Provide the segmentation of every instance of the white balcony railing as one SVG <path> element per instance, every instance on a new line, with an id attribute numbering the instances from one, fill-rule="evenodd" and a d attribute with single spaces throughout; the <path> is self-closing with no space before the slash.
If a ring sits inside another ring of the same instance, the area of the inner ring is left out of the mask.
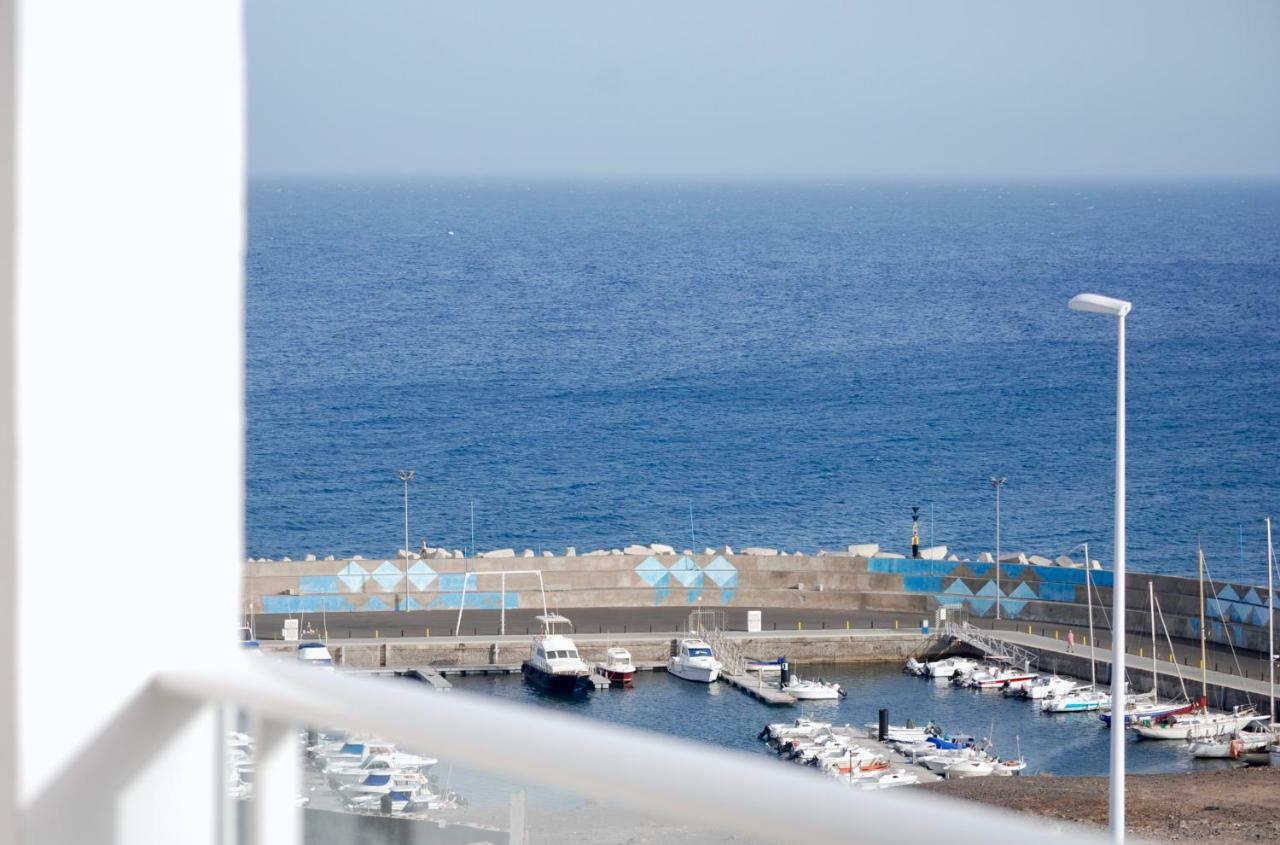
<path id="1" fill-rule="evenodd" d="M 171 671 L 158 676 L 157 685 L 168 694 L 244 707 L 259 720 L 259 757 L 251 826 L 255 843 L 301 842 L 301 812 L 294 801 L 302 764 L 296 730 L 300 725 L 337 726 L 375 734 L 482 772 L 621 806 L 684 823 L 777 842 L 844 843 L 910 843 L 945 841 L 950 845 L 988 845 L 992 840 L 1076 843 L 1103 842 L 1101 832 L 1037 820 L 911 788 L 864 793 L 763 758 L 462 693 L 443 695 L 398 682 L 321 672 L 276 661 L 246 657 L 235 667 Z"/>

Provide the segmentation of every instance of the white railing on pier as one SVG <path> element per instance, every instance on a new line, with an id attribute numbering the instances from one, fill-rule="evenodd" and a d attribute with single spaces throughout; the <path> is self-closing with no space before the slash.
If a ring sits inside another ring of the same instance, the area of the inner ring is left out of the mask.
<path id="1" fill-rule="evenodd" d="M 1043 844 L 1104 842 L 1100 832 L 1040 821 L 968 802 L 908 789 L 863 792 L 761 757 L 466 694 L 442 696 L 406 684 L 320 671 L 247 655 L 238 665 L 163 672 L 155 682 L 165 694 L 244 707 L 257 718 L 260 756 L 255 793 L 249 810 L 255 843 L 301 843 L 301 812 L 294 799 L 302 760 L 296 731 L 303 726 L 335 726 L 375 734 L 475 770 L 626 807 L 675 821 L 778 842 L 843 843 L 912 843 L 944 840 L 950 845 L 988 845 L 994 838 Z"/>
<path id="2" fill-rule="evenodd" d="M 1028 669 L 1038 664 L 1038 656 L 1033 652 L 992 636 L 966 621 L 959 622 L 947 622 L 943 633 L 954 640 L 968 645 L 995 659 Z"/>

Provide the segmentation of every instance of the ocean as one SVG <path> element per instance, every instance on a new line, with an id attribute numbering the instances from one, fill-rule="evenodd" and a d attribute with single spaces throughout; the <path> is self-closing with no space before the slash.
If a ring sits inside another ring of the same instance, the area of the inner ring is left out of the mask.
<path id="1" fill-rule="evenodd" d="M 1179 185 L 1031 186 L 349 182 L 255 181 L 248 188 L 246 555 L 390 555 L 403 545 L 402 467 L 417 471 L 410 488 L 410 541 L 470 550 L 475 548 L 590 549 L 660 541 L 682 548 L 727 545 L 814 551 L 873 541 L 890 551 L 909 551 L 912 506 L 921 507 L 921 539 L 972 557 L 995 546 L 993 473 L 1008 476 L 1001 498 L 1001 549 L 1057 557 L 1085 540 L 1108 567 L 1111 553 L 1115 322 L 1067 310 L 1070 296 L 1090 290 L 1134 301 L 1128 321 L 1128 544 L 1130 565 L 1140 570 L 1192 574 L 1199 542 L 1217 578 L 1265 580 L 1262 519 L 1280 504 L 1280 186 Z"/>

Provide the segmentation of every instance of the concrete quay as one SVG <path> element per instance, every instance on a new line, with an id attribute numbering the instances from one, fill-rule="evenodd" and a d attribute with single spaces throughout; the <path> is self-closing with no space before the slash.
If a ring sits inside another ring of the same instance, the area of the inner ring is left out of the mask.
<path id="1" fill-rule="evenodd" d="M 359 670 L 406 671 L 429 667 L 442 676 L 457 668 L 518 665 L 530 653 L 531 637 L 523 635 L 330 640 L 328 644 L 337 666 Z M 746 656 L 764 658 L 784 655 L 797 662 L 904 662 L 909 657 L 932 659 L 949 646 L 937 636 L 905 631 L 881 630 L 830 630 L 826 631 L 730 632 L 724 633 Z M 574 640 L 587 663 L 603 660 L 609 646 L 627 647 L 636 663 L 665 664 L 681 634 L 671 632 L 630 634 L 576 634 Z M 291 642 L 261 641 L 263 652 L 291 655 L 297 646 Z"/>

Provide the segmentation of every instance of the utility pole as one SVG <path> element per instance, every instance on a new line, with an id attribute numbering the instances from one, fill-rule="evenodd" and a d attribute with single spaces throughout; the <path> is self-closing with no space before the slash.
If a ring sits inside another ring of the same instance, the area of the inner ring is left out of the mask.
<path id="1" fill-rule="evenodd" d="M 996 492 L 996 512 L 995 537 L 996 553 L 995 557 L 996 573 L 996 610 L 995 617 L 999 621 L 1001 617 L 1001 567 L 1000 560 L 1001 556 L 1000 539 L 1001 524 L 1000 509 L 1000 499 L 1001 487 L 1007 482 L 1007 476 L 990 476 L 989 482 Z"/>
<path id="2" fill-rule="evenodd" d="M 404 611 L 409 611 L 409 576 L 408 572 L 409 566 L 409 483 L 415 476 L 414 470 L 398 470 L 398 477 L 403 482 L 404 498 L 404 555 L 403 562 L 405 589 Z"/>

